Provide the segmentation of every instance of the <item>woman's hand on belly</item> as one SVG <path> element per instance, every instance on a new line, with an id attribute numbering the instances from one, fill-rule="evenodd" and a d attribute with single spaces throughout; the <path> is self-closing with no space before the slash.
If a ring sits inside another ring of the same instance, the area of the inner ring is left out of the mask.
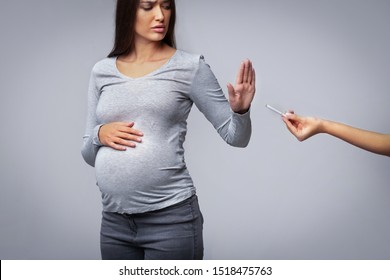
<path id="1" fill-rule="evenodd" d="M 133 122 L 128 123 L 126 122 L 114 122 L 112 123 L 105 124 L 101 126 L 98 134 L 99 140 L 104 146 L 110 147 L 116 150 L 122 151 L 126 150 L 127 147 L 134 148 L 136 147 L 136 143 L 142 142 L 142 138 L 143 134 L 142 132 L 133 128 L 135 123 Z"/>

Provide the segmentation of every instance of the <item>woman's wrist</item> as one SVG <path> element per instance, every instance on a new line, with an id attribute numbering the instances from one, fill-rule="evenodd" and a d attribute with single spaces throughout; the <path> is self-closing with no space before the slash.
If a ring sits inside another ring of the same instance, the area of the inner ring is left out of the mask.
<path id="1" fill-rule="evenodd" d="M 334 134 L 334 130 L 336 129 L 335 124 L 334 122 L 328 120 L 320 119 L 319 118 L 319 123 L 318 127 L 319 129 L 319 133 L 324 133 L 332 135 Z"/>
<path id="2" fill-rule="evenodd" d="M 232 110 L 234 113 L 242 115 L 246 114 L 250 109 L 250 106 L 249 108 L 240 110 Z"/>

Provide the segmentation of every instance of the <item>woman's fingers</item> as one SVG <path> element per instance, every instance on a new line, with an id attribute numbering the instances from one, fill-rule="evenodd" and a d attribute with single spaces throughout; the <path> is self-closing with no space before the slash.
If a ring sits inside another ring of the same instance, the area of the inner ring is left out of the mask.
<path id="1" fill-rule="evenodd" d="M 123 138 L 116 138 L 115 142 L 112 142 L 119 145 L 123 147 L 127 147 L 134 148 L 136 147 L 136 143 L 134 143 L 134 140 L 126 140 Z"/>
<path id="2" fill-rule="evenodd" d="M 124 139 L 113 137 L 114 138 L 110 138 L 107 142 L 106 140 L 105 146 L 115 149 L 115 150 L 124 151 L 128 148 L 127 147 L 133 148 L 136 146 L 134 142 L 124 140 Z"/>
<path id="3" fill-rule="evenodd" d="M 140 131 L 136 129 L 129 127 L 122 127 L 118 130 L 120 131 L 128 134 L 132 134 L 140 136 L 143 136 L 143 133 Z"/>
<path id="4" fill-rule="evenodd" d="M 244 70 L 243 79 L 243 83 L 248 83 L 249 75 L 249 71 L 250 65 L 249 67 L 249 62 L 247 59 L 244 63 Z"/>
<path id="5" fill-rule="evenodd" d="M 284 117 L 282 118 L 286 125 L 289 131 L 295 135 L 297 133 L 297 129 L 290 121 L 290 120 Z"/>
<path id="6" fill-rule="evenodd" d="M 255 71 L 253 67 L 252 62 L 251 64 L 250 77 L 248 81 L 249 84 L 254 85 L 255 85 Z"/>
<path id="7" fill-rule="evenodd" d="M 127 123 L 121 122 L 112 123 L 106 124 L 102 126 L 99 132 L 99 138 L 102 144 L 121 151 L 126 150 L 126 147 L 130 147 L 132 148 L 136 147 L 136 142 L 141 143 L 143 134 L 142 132 L 133 128 L 134 122 Z"/>
<path id="8" fill-rule="evenodd" d="M 120 132 L 119 134 L 118 132 L 117 138 L 138 142 L 142 142 L 142 138 L 137 134 L 133 134 Z"/>
<path id="9" fill-rule="evenodd" d="M 251 61 L 249 60 L 247 60 L 247 77 L 246 81 L 248 84 L 252 84 L 253 72 L 253 66 Z"/>
<path id="10" fill-rule="evenodd" d="M 236 81 L 236 85 L 242 84 L 243 82 L 244 77 L 245 63 L 243 62 L 241 62 L 239 70 L 237 74 Z"/>
<path id="11" fill-rule="evenodd" d="M 241 63 L 237 74 L 236 81 L 236 86 L 246 83 L 250 84 L 254 84 L 255 82 L 255 73 L 252 62 L 248 59 L 242 62 Z"/>

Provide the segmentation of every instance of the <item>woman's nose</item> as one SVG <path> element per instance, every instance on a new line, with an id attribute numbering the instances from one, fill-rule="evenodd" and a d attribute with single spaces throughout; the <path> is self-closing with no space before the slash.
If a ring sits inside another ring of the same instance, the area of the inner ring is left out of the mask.
<path id="1" fill-rule="evenodd" d="M 161 21 L 165 20 L 164 19 L 164 15 L 162 10 L 161 7 L 157 6 L 156 8 L 155 15 L 156 20 Z"/>

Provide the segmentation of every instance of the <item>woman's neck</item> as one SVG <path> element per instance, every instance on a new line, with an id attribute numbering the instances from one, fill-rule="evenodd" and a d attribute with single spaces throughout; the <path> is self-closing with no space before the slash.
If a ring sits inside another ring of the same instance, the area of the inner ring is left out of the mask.
<path id="1" fill-rule="evenodd" d="M 167 48 L 169 48 L 168 46 L 161 42 L 150 42 L 152 43 L 142 44 L 136 44 L 133 52 L 126 56 L 122 58 L 124 60 L 129 62 L 138 63 L 151 62 L 157 60 L 159 60 L 166 55 L 164 55 Z"/>

